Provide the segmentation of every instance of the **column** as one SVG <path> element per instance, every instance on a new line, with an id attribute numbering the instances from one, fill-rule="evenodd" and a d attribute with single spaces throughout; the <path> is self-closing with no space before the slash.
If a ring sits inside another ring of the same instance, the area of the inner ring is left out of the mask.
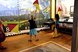
<path id="1" fill-rule="evenodd" d="M 56 6 L 56 0 L 50 0 L 50 16 L 51 18 L 55 18 L 55 14 L 56 8 L 55 10 Z"/>
<path id="2" fill-rule="evenodd" d="M 78 0 L 75 0 L 74 5 L 74 15 L 73 19 L 74 17 L 73 22 L 73 27 L 72 40 L 72 45 L 71 52 L 78 52 Z"/>

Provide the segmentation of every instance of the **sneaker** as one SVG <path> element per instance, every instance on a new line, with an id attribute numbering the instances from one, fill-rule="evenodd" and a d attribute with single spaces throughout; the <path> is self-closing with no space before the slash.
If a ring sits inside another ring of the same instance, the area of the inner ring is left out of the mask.
<path id="1" fill-rule="evenodd" d="M 0 45 L 0 50 L 4 50 L 8 48 L 1 46 Z"/>
<path id="2" fill-rule="evenodd" d="M 32 40 L 27 40 L 30 42 L 32 42 Z"/>
<path id="3" fill-rule="evenodd" d="M 37 41 L 39 41 L 39 39 L 34 40 Z"/>

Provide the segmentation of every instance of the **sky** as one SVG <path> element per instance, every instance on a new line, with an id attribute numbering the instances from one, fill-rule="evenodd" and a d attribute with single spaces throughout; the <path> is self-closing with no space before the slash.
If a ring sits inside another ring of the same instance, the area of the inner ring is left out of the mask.
<path id="1" fill-rule="evenodd" d="M 0 15 L 5 15 L 3 14 L 7 15 L 10 14 L 11 16 L 14 12 L 17 16 L 18 12 L 18 10 L 21 10 L 20 13 L 26 13 L 27 12 L 23 10 L 34 10 L 36 9 L 34 5 L 33 6 L 33 2 L 36 0 L 0 0 Z M 18 5 L 18 3 L 19 3 L 19 4 Z M 30 9 L 30 8 L 31 8 L 32 9 Z M 6 11 L 6 12 L 5 13 L 5 11 Z M 24 11 L 25 12 L 23 12 L 23 11 Z"/>
<path id="2" fill-rule="evenodd" d="M 0 0 L 0 15 L 4 15 L 5 14 L 6 15 L 11 14 L 9 15 L 16 14 L 17 15 L 18 14 L 18 10 L 20 10 L 20 13 L 23 14 L 24 14 L 28 12 L 35 10 L 36 8 L 33 4 L 33 2 L 36 0 Z M 48 6 L 49 6 L 50 3 L 45 1 L 50 1 L 48 0 L 38 0 L 40 5 L 40 9 L 42 10 L 46 8 Z M 70 5 L 73 6 L 74 4 L 74 0 L 62 0 L 62 3 L 66 6 L 69 11 L 70 9 Z M 27 10 L 28 10 L 28 11 L 24 11 Z M 72 2 L 71 3 L 71 1 L 72 1 Z M 19 3 L 19 4 L 18 5 L 18 3 Z M 29 11 L 29 10 L 30 10 L 31 11 Z M 6 12 L 5 13 L 5 11 L 6 11 Z"/>
<path id="3" fill-rule="evenodd" d="M 6 7 L 6 9 L 18 8 L 17 7 L 17 2 L 19 2 L 19 8 L 21 9 L 34 8 L 33 3 L 35 0 L 0 0 L 0 6 L 2 6 Z M 0 9 L 0 10 L 4 10 L 5 9 Z M 31 4 L 30 5 L 30 3 L 31 3 Z M 20 8 L 20 6 L 21 6 L 21 7 Z"/>
<path id="4" fill-rule="evenodd" d="M 0 15 L 4 15 L 5 14 L 5 15 L 8 15 L 9 14 L 9 15 L 13 15 L 14 14 L 14 15 L 18 15 L 18 14 L 20 12 L 21 14 L 24 14 L 28 12 L 29 13 L 30 11 L 36 10 L 36 7 L 33 4 L 35 0 L 0 0 Z M 49 4 L 48 2 L 45 2 L 50 0 L 38 0 L 40 5 L 41 10 L 47 7 L 47 4 Z M 27 12 L 26 10 L 28 10 Z M 29 11 L 29 10 L 31 10 Z M 18 12 L 18 11 L 20 11 Z"/>

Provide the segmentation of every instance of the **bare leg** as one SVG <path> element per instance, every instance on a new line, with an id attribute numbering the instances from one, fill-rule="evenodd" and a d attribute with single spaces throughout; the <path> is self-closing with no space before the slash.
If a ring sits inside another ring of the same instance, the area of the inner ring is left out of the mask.
<path id="1" fill-rule="evenodd" d="M 1 42 L 0 45 L 1 46 L 2 46 Z"/>
<path id="2" fill-rule="evenodd" d="M 30 35 L 30 39 L 28 41 L 32 42 L 32 35 Z"/>
<path id="3" fill-rule="evenodd" d="M 39 40 L 37 36 L 36 34 L 35 37 L 36 41 L 40 41 Z"/>
<path id="4" fill-rule="evenodd" d="M 2 47 L 2 43 L 0 43 L 0 50 L 5 50 L 7 48 L 3 46 Z"/>

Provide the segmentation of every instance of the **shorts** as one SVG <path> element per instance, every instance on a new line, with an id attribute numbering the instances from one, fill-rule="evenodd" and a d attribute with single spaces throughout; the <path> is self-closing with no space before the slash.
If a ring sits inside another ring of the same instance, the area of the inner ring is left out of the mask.
<path id="1" fill-rule="evenodd" d="M 30 30 L 29 34 L 32 35 L 37 35 L 37 31 L 35 27 L 34 29 L 30 29 Z"/>
<path id="2" fill-rule="evenodd" d="M 59 24 L 56 24 L 56 29 L 59 29 Z"/>
<path id="3" fill-rule="evenodd" d="M 56 24 L 56 27 L 58 33 L 59 31 L 59 24 Z"/>

